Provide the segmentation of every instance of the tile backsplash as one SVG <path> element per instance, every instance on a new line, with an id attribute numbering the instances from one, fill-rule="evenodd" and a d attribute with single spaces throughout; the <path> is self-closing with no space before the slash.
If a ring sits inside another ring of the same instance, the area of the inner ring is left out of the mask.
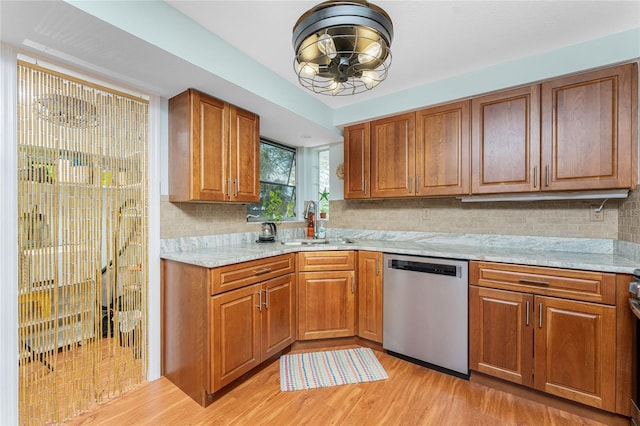
<path id="1" fill-rule="evenodd" d="M 619 240 L 625 241 L 638 244 L 640 241 L 640 191 L 636 190 L 631 192 L 628 198 L 620 202 L 619 211 L 619 237 L 618 235 Z"/>
<path id="2" fill-rule="evenodd" d="M 328 228 L 343 228 L 400 231 L 515 235 L 584 238 L 619 239 L 640 243 L 640 225 L 638 221 L 640 197 L 633 193 L 626 201 L 610 200 L 604 206 L 604 221 L 596 222 L 590 221 L 590 208 L 601 203 L 595 200 L 471 203 L 464 203 L 455 199 L 427 199 L 347 200 L 331 201 Z M 161 196 L 161 238 L 173 238 L 244 232 L 255 232 L 259 230 L 259 224 L 246 222 L 245 205 L 218 203 L 170 203 L 167 196 Z M 301 222 L 281 225 L 284 229 L 303 227 Z"/>
<path id="3" fill-rule="evenodd" d="M 618 239 L 618 202 L 610 199 L 605 205 L 603 222 L 590 221 L 590 209 L 601 202 L 593 200 L 579 201 L 575 200 L 520 202 L 463 203 L 456 199 L 424 199 L 371 200 L 361 201 L 352 200 L 331 202 L 331 228 L 354 228 L 363 229 L 455 233 L 518 235 L 533 236 Z"/>

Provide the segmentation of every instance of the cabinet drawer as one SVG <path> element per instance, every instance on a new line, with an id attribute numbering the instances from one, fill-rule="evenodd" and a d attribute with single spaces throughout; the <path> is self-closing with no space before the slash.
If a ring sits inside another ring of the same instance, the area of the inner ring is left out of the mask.
<path id="1" fill-rule="evenodd" d="M 355 270 L 355 255 L 354 251 L 320 251 L 316 252 L 298 252 L 298 272 L 317 271 L 336 271 Z"/>
<path id="2" fill-rule="evenodd" d="M 294 254 L 286 254 L 277 256 L 216 268 L 211 270 L 210 283 L 210 288 L 211 294 L 217 294 L 234 289 L 242 287 L 286 274 L 293 273 L 295 269 Z"/>
<path id="3" fill-rule="evenodd" d="M 615 274 L 544 267 L 504 264 L 484 262 L 470 262 L 469 280 L 471 285 L 509 290 L 588 301 L 614 305 L 616 288 L 615 279 Z"/>

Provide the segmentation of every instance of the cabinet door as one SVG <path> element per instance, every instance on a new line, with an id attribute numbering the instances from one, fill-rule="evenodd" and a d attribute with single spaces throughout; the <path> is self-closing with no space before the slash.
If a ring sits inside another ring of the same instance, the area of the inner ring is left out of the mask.
<path id="1" fill-rule="evenodd" d="M 433 195 L 452 195 L 469 194 L 470 190 L 470 141 L 469 100 L 437 107 L 416 112 L 416 172 L 417 176 L 416 189 L 416 195 L 428 196 Z"/>
<path id="2" fill-rule="evenodd" d="M 472 100 L 472 193 L 476 194 L 536 191 L 540 189 L 540 172 L 539 168 L 540 156 L 540 113 L 539 86 L 530 86 L 480 97 Z"/>
<path id="3" fill-rule="evenodd" d="M 370 164 L 370 123 L 367 122 L 345 128 L 344 133 L 344 195 L 345 199 L 369 198 Z"/>
<path id="4" fill-rule="evenodd" d="M 469 308 L 469 326 L 470 346 L 469 351 L 470 369 L 475 370 L 505 380 L 528 386 L 533 386 L 533 344 L 534 340 L 533 315 L 533 295 L 524 293 L 504 291 L 470 286 L 469 295 L 470 299 Z"/>
<path id="5" fill-rule="evenodd" d="M 338 272 L 316 272 L 300 273 L 298 279 L 298 340 L 305 340 L 354 336 L 355 328 L 355 312 L 354 300 L 355 284 L 353 271 L 342 271 Z"/>
<path id="6" fill-rule="evenodd" d="M 637 106 L 637 64 L 630 64 L 617 67 L 554 80 L 542 84 L 542 124 L 543 134 L 542 155 L 545 171 L 544 189 L 559 190 L 622 188 L 630 188 L 632 184 L 632 156 L 632 140 L 633 106 Z"/>
<path id="7" fill-rule="evenodd" d="M 287 274 L 287 275 L 267 281 L 262 284 L 263 294 L 262 301 L 263 305 L 262 314 L 262 360 L 267 359 L 293 343 L 295 331 L 294 324 L 295 319 L 294 290 L 295 274 Z"/>
<path id="8" fill-rule="evenodd" d="M 193 133 L 192 164 L 192 193 L 195 200 L 204 201 L 223 201 L 227 199 L 227 180 L 229 171 L 227 167 L 228 159 L 228 117 L 229 111 L 228 104 L 200 93 L 193 91 L 192 129 Z"/>
<path id="9" fill-rule="evenodd" d="M 358 336 L 375 342 L 382 343 L 382 335 L 383 329 L 382 314 L 383 310 L 382 289 L 383 281 L 382 272 L 383 254 L 379 252 L 371 252 L 359 251 L 358 256 L 358 292 L 357 296 L 358 302 Z"/>
<path id="10" fill-rule="evenodd" d="M 535 388 L 542 391 L 605 410 L 614 411 L 615 404 L 616 308 L 611 306 L 546 297 L 536 296 L 535 300 L 537 315 L 535 342 Z"/>
<path id="11" fill-rule="evenodd" d="M 261 362 L 260 344 L 261 340 L 261 313 L 259 309 L 259 300 L 261 288 L 258 284 L 218 295 L 212 298 L 210 321 L 212 322 L 211 327 L 212 360 L 213 364 L 212 377 L 214 392 L 246 373 Z"/>
<path id="12" fill-rule="evenodd" d="M 408 113 L 371 122 L 371 172 L 370 187 L 371 197 L 405 197 L 415 194 L 415 113 Z"/>
<path id="13" fill-rule="evenodd" d="M 230 130 L 229 134 L 230 152 L 230 197 L 231 201 L 248 202 L 258 202 L 260 197 L 259 180 L 260 166 L 259 168 L 260 151 L 259 116 L 231 105 L 230 110 Z"/>

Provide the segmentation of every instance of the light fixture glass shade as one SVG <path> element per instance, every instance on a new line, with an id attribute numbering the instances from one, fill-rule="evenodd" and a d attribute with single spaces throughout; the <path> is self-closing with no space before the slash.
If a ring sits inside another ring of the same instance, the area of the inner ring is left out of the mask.
<path id="1" fill-rule="evenodd" d="M 293 43 L 295 51 L 294 69 L 302 86 L 316 93 L 334 96 L 351 95 L 372 89 L 386 78 L 391 62 L 390 46 L 393 35 L 393 28 L 391 20 L 384 10 L 365 1 L 326 1 L 309 10 L 300 17 L 293 30 Z"/>

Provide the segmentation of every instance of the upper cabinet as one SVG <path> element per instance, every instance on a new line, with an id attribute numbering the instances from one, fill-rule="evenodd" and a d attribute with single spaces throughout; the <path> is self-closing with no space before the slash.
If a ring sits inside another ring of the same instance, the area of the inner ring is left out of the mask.
<path id="1" fill-rule="evenodd" d="M 169 201 L 220 201 L 259 202 L 259 116 L 192 89 L 189 89 L 169 100 Z"/>
<path id="2" fill-rule="evenodd" d="M 413 184 L 415 176 L 415 113 L 408 113 L 371 122 L 371 197 L 400 197 L 414 195 L 415 191 Z"/>
<path id="3" fill-rule="evenodd" d="M 351 126 L 345 129 L 345 199 L 469 194 L 469 153 L 470 149 L 469 122 L 469 101 L 465 101 Z"/>
<path id="4" fill-rule="evenodd" d="M 370 182 L 370 123 L 367 122 L 345 128 L 344 133 L 344 193 L 346 199 L 369 198 Z"/>
<path id="5" fill-rule="evenodd" d="M 423 196 L 450 196 L 455 195 L 615 189 L 633 188 L 637 183 L 637 167 L 638 71 L 635 63 L 555 79 L 541 84 L 502 91 L 460 102 L 453 103 L 352 126 L 345 128 L 345 199 Z M 366 127 L 370 125 L 370 136 L 368 141 Z M 370 180 L 365 179 L 370 166 Z M 364 147 L 370 148 L 369 156 Z"/>
<path id="6" fill-rule="evenodd" d="M 542 189 L 559 190 L 628 188 L 635 186 L 636 176 L 632 163 L 637 157 L 632 136 L 637 128 L 637 86 L 637 65 L 635 63 L 545 82 L 541 85 L 542 107 L 542 163 L 545 169 L 542 184 Z"/>
<path id="7" fill-rule="evenodd" d="M 469 101 L 463 101 L 437 107 L 429 108 L 416 112 L 416 195 L 464 195 L 470 193 L 469 180 L 470 130 Z"/>
<path id="8" fill-rule="evenodd" d="M 540 107 L 538 86 L 531 86 L 497 93 L 472 99 L 472 193 L 477 194 L 519 192 L 538 190 L 540 135 Z"/>

